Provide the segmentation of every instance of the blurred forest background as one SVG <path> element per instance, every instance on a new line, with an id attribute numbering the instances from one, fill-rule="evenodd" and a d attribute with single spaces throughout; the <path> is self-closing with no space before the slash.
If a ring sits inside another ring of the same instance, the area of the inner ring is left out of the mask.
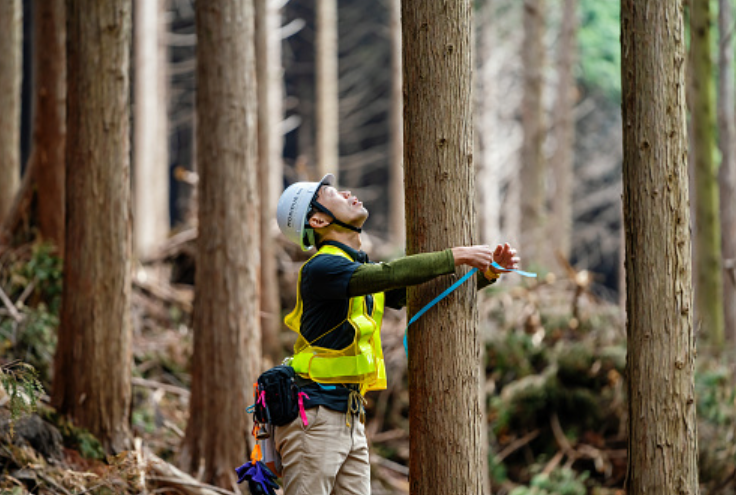
<path id="1" fill-rule="evenodd" d="M 244 87 L 258 103 L 258 164 L 230 184 L 243 186 L 243 202 L 219 233 L 200 221 L 217 217 L 215 202 L 230 180 L 214 173 L 215 160 L 196 135 L 213 122 L 198 113 L 198 40 L 194 0 L 114 0 L 130 18 L 118 69 L 129 59 L 126 88 L 130 112 L 111 114 L 131 139 L 119 148 L 126 162 L 111 161 L 108 169 L 129 172 L 131 217 L 120 218 L 132 231 L 132 250 L 115 277 L 128 280 L 129 307 L 121 307 L 118 320 L 130 323 L 132 364 L 104 367 L 105 356 L 58 352 L 64 343 L 62 303 L 69 231 L 74 212 L 46 202 L 65 179 L 55 174 L 64 162 L 63 139 L 80 139 L 70 127 L 85 120 L 71 105 L 91 105 L 71 69 L 85 71 L 65 37 L 75 35 L 64 16 L 85 16 L 59 0 L 1 0 L 0 53 L 9 54 L 0 65 L 0 357 L 4 390 L 0 390 L 0 492 L 5 493 L 232 493 L 227 476 L 216 474 L 245 443 L 226 450 L 222 436 L 211 441 L 228 452 L 208 457 L 206 406 L 227 410 L 239 403 L 201 395 L 227 358 L 196 357 L 194 329 L 207 325 L 195 309 L 195 263 L 202 284 L 218 282 L 214 263 L 203 273 L 197 252 L 219 234 L 249 237 L 259 265 L 242 280 L 252 291 L 240 312 L 260 315 L 255 354 L 237 357 L 244 383 L 290 354 L 294 339 L 280 321 L 294 305 L 297 270 L 308 255 L 282 238 L 275 224 L 275 202 L 285 185 L 335 172 L 340 186 L 360 197 L 371 214 L 365 228 L 364 247 L 373 260 L 388 260 L 404 252 L 399 0 L 338 0 L 331 12 L 322 0 L 255 0 L 255 47 L 248 66 L 259 84 Z M 627 462 L 626 331 L 622 210 L 622 158 L 620 4 L 615 0 L 476 0 L 474 6 L 474 85 L 477 242 L 518 245 L 524 268 L 541 273 L 533 283 L 511 275 L 478 297 L 484 352 L 487 431 L 487 488 L 498 494 L 622 494 Z M 691 116 L 691 135 L 691 200 L 694 247 L 695 324 L 699 348 L 696 375 L 701 493 L 736 494 L 736 292 L 734 127 L 733 0 L 711 0 L 708 4 L 704 52 L 691 51 L 688 63 L 688 99 L 711 113 Z M 390 311 L 383 326 L 389 389 L 368 396 L 373 488 L 376 495 L 409 493 L 408 393 L 403 335 L 406 313 Z M 86 417 L 63 397 L 83 375 L 128 374 L 132 390 L 120 414 L 125 434 L 94 420 L 82 427 L 65 419 Z M 75 185 L 98 172 L 80 166 Z M 244 153 L 256 156 L 251 134 Z M 77 165 L 66 151 L 67 172 Z M 261 203 L 247 203 L 257 189 Z M 70 371 L 81 358 L 86 369 Z M 67 126 L 55 136 L 52 126 Z"/>

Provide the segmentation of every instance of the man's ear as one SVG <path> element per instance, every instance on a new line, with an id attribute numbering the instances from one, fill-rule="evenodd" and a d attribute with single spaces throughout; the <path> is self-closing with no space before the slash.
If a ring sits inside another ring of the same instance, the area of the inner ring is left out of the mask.
<path id="1" fill-rule="evenodd" d="M 310 227 L 313 229 L 320 229 L 329 226 L 331 222 L 328 216 L 321 212 L 318 212 L 311 216 L 308 222 Z"/>

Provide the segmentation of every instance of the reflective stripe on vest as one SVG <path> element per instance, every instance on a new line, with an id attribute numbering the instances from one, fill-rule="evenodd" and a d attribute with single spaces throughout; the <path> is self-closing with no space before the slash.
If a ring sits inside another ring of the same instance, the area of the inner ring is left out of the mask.
<path id="1" fill-rule="evenodd" d="M 301 286 L 303 265 L 300 270 L 297 285 L 297 301 L 294 310 L 284 318 L 285 324 L 299 335 L 295 347 L 295 353 L 291 365 L 297 373 L 304 377 L 320 383 L 354 383 L 360 385 L 361 393 L 371 390 L 381 390 L 386 388 L 386 374 L 380 336 L 380 330 L 384 308 L 384 293 L 374 293 L 372 313 L 368 312 L 366 296 L 350 297 L 347 317 L 335 327 L 327 330 L 314 341 L 332 331 L 338 331 L 347 320 L 355 330 L 355 337 L 352 343 L 343 349 L 337 350 L 311 345 L 301 334 L 300 330 L 303 311 L 303 301 L 301 295 Z M 328 255 L 341 256 L 353 261 L 349 255 L 336 246 L 325 245 L 313 256 Z"/>

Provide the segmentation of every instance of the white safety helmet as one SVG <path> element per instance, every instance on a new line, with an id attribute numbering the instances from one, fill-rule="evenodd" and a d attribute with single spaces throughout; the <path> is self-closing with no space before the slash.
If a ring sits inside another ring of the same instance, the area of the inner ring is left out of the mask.
<path id="1" fill-rule="evenodd" d="M 311 248 L 315 244 L 314 232 L 307 223 L 307 216 L 311 208 L 311 204 L 319 189 L 323 185 L 333 186 L 336 178 L 331 174 L 327 174 L 318 182 L 298 182 L 291 185 L 282 193 L 277 206 L 277 220 L 279 228 L 288 239 L 298 245 L 305 251 Z"/>

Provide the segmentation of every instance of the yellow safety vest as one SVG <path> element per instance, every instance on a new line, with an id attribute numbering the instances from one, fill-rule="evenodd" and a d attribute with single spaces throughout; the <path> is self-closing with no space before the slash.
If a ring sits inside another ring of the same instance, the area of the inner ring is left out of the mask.
<path id="1" fill-rule="evenodd" d="M 301 296 L 302 266 L 300 270 L 297 286 L 297 300 L 295 309 L 285 317 L 285 324 L 299 335 L 295 345 L 295 353 L 291 365 L 300 376 L 321 383 L 359 383 L 361 392 L 385 389 L 387 385 L 384 359 L 381 345 L 380 330 L 384 308 L 384 293 L 374 293 L 372 313 L 368 312 L 365 296 L 361 296 L 350 298 L 348 312 L 345 319 L 333 328 L 328 330 L 314 341 L 339 328 L 347 321 L 355 328 L 355 337 L 352 343 L 343 349 L 337 350 L 311 345 L 301 334 L 300 329 L 303 310 L 303 301 Z M 351 257 L 337 246 L 325 245 L 313 256 L 328 255 L 342 256 L 352 261 Z"/>

